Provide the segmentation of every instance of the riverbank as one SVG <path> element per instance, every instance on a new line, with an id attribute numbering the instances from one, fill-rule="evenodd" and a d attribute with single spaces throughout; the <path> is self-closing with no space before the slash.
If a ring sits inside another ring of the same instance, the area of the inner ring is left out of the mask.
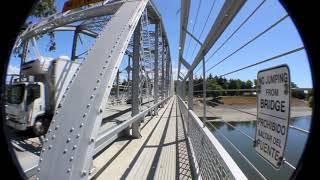
<path id="1" fill-rule="evenodd" d="M 214 102 L 207 100 L 207 109 L 206 116 L 208 121 L 221 121 L 221 119 L 228 122 L 238 122 L 255 121 L 257 112 L 256 99 L 255 97 L 236 96 L 221 97 L 221 101 L 225 104 L 218 104 Z M 291 118 L 298 117 L 307 116 L 311 116 L 312 112 L 311 108 L 307 106 L 307 103 L 302 100 L 297 99 L 292 97 L 291 106 Z M 201 119 L 203 115 L 203 100 L 200 98 L 194 98 L 193 104 L 194 110 Z"/>

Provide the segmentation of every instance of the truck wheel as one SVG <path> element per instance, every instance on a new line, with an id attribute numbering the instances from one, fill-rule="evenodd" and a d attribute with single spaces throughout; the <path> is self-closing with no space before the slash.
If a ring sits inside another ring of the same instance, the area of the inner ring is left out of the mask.
<path id="1" fill-rule="evenodd" d="M 41 136 L 47 133 L 47 131 L 50 125 L 50 121 L 51 119 L 45 116 L 43 116 L 38 118 L 37 118 L 33 127 L 33 132 L 35 135 L 36 136 Z"/>

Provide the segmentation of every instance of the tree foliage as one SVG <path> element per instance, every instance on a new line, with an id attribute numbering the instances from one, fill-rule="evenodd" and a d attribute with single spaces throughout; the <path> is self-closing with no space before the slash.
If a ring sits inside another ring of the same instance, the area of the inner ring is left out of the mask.
<path id="1" fill-rule="evenodd" d="M 214 76 L 214 78 L 210 73 L 206 79 L 207 83 L 207 96 L 210 97 L 216 97 L 225 95 L 232 96 L 238 95 L 242 95 L 246 94 L 244 92 L 236 91 L 224 91 L 224 90 L 245 89 L 256 89 L 257 87 L 257 81 L 255 78 L 253 81 L 249 80 L 245 81 L 238 79 L 227 79 L 223 77 Z M 195 77 L 193 81 L 194 87 L 194 96 L 202 96 L 203 92 L 203 79 L 200 75 L 200 78 Z M 292 96 L 297 98 L 304 99 L 306 98 L 306 94 L 302 91 L 298 91 L 292 90 Z M 298 87 L 295 83 L 291 83 L 292 88 L 296 88 Z M 186 87 L 186 91 L 188 91 L 188 85 Z M 188 80 L 187 83 L 188 84 Z"/>
<path id="2" fill-rule="evenodd" d="M 304 91 L 298 90 L 292 90 L 292 93 L 291 93 L 293 97 L 301 99 L 305 99 L 306 97 L 306 93 L 305 95 Z M 297 84 L 296 84 L 293 82 L 291 82 L 291 88 L 298 88 Z"/>
<path id="3" fill-rule="evenodd" d="M 55 13 L 56 13 L 56 8 L 54 2 L 54 0 L 39 0 L 37 3 L 31 11 L 28 20 L 23 26 L 21 30 L 21 32 L 27 28 L 32 22 L 30 19 L 35 20 L 50 16 L 51 15 Z M 55 37 L 53 32 L 50 32 L 48 33 L 49 39 L 47 50 L 50 51 L 54 51 L 56 48 Z M 14 55 L 17 57 L 21 57 L 23 49 L 23 44 L 13 50 Z M 36 37 L 38 39 L 42 37 L 44 35 L 40 35 Z"/>

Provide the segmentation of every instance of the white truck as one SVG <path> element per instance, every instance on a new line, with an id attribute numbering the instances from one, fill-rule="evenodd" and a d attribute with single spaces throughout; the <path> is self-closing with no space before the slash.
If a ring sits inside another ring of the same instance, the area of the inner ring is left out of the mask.
<path id="1" fill-rule="evenodd" d="M 33 136 L 40 136 L 46 133 L 52 119 L 54 113 L 71 79 L 79 66 L 79 63 L 67 59 L 59 58 L 50 61 L 40 56 L 39 58 L 28 62 L 21 65 L 21 75 L 28 78 L 23 78 L 19 77 L 15 79 L 12 79 L 9 85 L 7 85 L 7 100 L 6 107 L 7 125 L 18 131 L 31 132 Z"/>

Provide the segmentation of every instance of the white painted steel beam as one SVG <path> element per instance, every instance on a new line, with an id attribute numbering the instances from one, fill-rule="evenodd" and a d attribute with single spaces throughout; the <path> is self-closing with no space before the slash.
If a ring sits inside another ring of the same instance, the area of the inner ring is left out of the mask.
<path id="1" fill-rule="evenodd" d="M 42 21 L 39 23 L 29 27 L 23 32 L 21 36 L 20 36 L 23 41 L 33 36 L 48 32 L 49 30 L 79 21 L 105 15 L 112 15 L 117 12 L 117 11 L 121 6 L 124 2 L 125 1 L 118 1 L 113 3 L 112 3 L 82 10 L 75 11 L 71 10 L 64 13 L 55 14 Z"/>
<path id="2" fill-rule="evenodd" d="M 185 77 L 184 76 L 184 81 L 188 78 L 191 71 L 193 71 L 203 58 L 218 39 L 230 23 L 241 8 L 245 2 L 247 0 L 226 0 L 219 14 L 211 28 L 206 38 L 196 56 L 192 64 Z"/>
<path id="3" fill-rule="evenodd" d="M 102 113 L 109 96 L 115 77 L 124 54 L 134 30 L 148 1 L 142 0 L 140 1 L 126 1 L 117 11 L 101 33 L 97 38 L 95 43 L 86 58 L 77 71 L 74 77 L 70 82 L 61 102 L 61 107 L 56 111 L 48 131 L 45 142 L 43 146 L 40 158 L 40 165 L 37 176 L 41 179 L 87 179 L 95 147 L 95 141 L 102 119 Z"/>
<path id="4" fill-rule="evenodd" d="M 159 54 L 158 48 L 159 42 L 159 24 L 155 24 L 155 51 L 154 55 L 155 59 L 154 64 L 155 67 L 154 72 L 154 98 L 156 104 L 158 102 L 159 92 L 159 62 L 158 64 Z M 155 111 L 156 114 L 158 110 L 158 109 L 156 106 Z"/>
<path id="5" fill-rule="evenodd" d="M 139 114 L 140 110 L 140 96 L 141 98 L 140 83 L 141 79 L 140 78 L 140 63 L 141 59 L 140 54 L 141 41 L 140 43 L 141 37 L 141 17 L 134 32 L 133 43 L 133 60 L 132 58 L 133 63 L 132 74 L 132 101 L 132 116 Z M 135 138 L 141 138 L 140 130 L 140 126 L 141 120 L 137 121 L 132 124 L 132 136 Z"/>
<path id="6" fill-rule="evenodd" d="M 179 51 L 178 74 L 180 73 L 181 64 L 180 61 L 182 60 L 183 56 L 185 42 L 186 36 L 186 31 L 183 30 L 186 29 L 187 29 L 188 23 L 189 14 L 190 8 L 190 0 L 181 0 L 181 7 L 180 24 L 180 32 L 179 47 Z"/>

